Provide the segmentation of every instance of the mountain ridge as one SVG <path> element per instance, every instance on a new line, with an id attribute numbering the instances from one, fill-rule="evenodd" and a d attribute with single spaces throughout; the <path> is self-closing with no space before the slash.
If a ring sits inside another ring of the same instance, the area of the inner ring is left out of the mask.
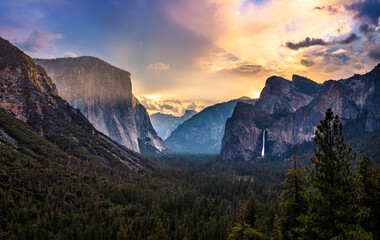
<path id="1" fill-rule="evenodd" d="M 253 120 L 239 117 L 238 112 L 242 111 L 239 106 L 235 107 L 233 116 L 228 120 L 230 124 L 226 125 L 226 129 L 221 150 L 221 158 L 225 160 L 241 159 L 246 161 L 250 160 L 254 160 L 261 156 L 260 151 L 262 144 L 260 144 L 265 129 L 266 138 L 265 143 L 266 152 L 274 156 L 280 156 L 286 153 L 293 144 L 300 145 L 312 143 L 314 136 L 315 128 L 324 116 L 324 112 L 330 107 L 335 114 L 339 115 L 342 121 L 345 125 L 345 135 L 349 140 L 353 139 L 358 132 L 365 132 L 370 133 L 380 129 L 380 64 L 371 71 L 362 75 L 356 74 L 349 78 L 336 81 L 330 80 L 323 83 L 313 98 L 308 104 L 299 107 L 296 111 L 283 114 L 278 117 L 278 113 L 270 112 L 277 119 L 271 125 L 265 128 L 261 128 L 253 125 Z M 249 135 L 244 138 L 238 136 L 243 135 L 247 128 L 262 134 L 253 134 Z M 251 109 L 246 111 L 255 111 L 254 107 L 246 106 Z M 253 150 L 253 146 L 259 146 Z M 243 156 L 243 152 L 249 152 Z M 258 103 L 265 100 L 260 99 Z"/>

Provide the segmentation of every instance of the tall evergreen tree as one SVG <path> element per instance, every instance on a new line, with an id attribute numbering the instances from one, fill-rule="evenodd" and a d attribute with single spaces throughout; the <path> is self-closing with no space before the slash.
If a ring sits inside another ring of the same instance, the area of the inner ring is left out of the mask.
<path id="1" fill-rule="evenodd" d="M 278 215 L 276 214 L 274 218 L 273 227 L 272 235 L 271 240 L 282 240 L 283 238 L 280 227 L 280 221 Z"/>
<path id="2" fill-rule="evenodd" d="M 355 176 L 351 169 L 351 161 L 356 158 L 356 155 L 350 147 L 344 142 L 343 131 L 343 126 L 338 116 L 333 114 L 332 110 L 329 108 L 325 114 L 325 119 L 321 121 L 316 130 L 314 139 L 317 147 L 314 151 L 314 155 L 311 159 L 311 163 L 315 166 L 309 172 L 308 181 L 311 185 L 311 189 L 308 195 L 310 204 L 307 214 L 300 217 L 304 224 L 302 229 L 305 239 L 371 239 L 371 234 L 368 234 L 359 224 L 362 212 L 358 203 L 357 190 L 355 183 Z"/>
<path id="3" fill-rule="evenodd" d="M 297 163 L 297 159 L 294 155 L 293 164 L 293 169 L 289 169 L 287 173 L 285 181 L 283 183 L 285 186 L 285 190 L 282 192 L 281 197 L 283 201 L 280 206 L 282 211 L 281 226 L 281 230 L 283 234 L 283 239 L 287 240 L 296 239 L 300 236 L 299 229 L 303 224 L 298 220 L 301 215 L 306 213 L 308 207 L 307 202 L 305 198 L 306 186 L 305 187 L 306 181 L 304 174 L 305 174 L 305 169 L 298 168 Z"/>
<path id="4" fill-rule="evenodd" d="M 257 221 L 258 211 L 258 202 L 253 193 L 251 193 L 251 195 L 246 204 L 245 212 L 244 216 L 245 220 L 245 223 L 249 224 L 252 227 L 256 227 L 255 225 Z"/>
<path id="5" fill-rule="evenodd" d="M 152 240 L 168 240 L 169 238 L 165 229 L 161 220 L 158 220 L 158 221 L 156 225 L 156 231 L 154 235 L 152 236 Z"/>
<path id="6" fill-rule="evenodd" d="M 116 235 L 117 240 L 127 240 L 127 233 L 123 225 L 120 225 L 119 229 Z"/>
<path id="7" fill-rule="evenodd" d="M 364 154 L 359 162 L 357 169 L 357 174 L 358 180 L 361 185 L 363 190 L 363 194 L 361 200 L 362 205 L 370 211 L 368 217 L 363 220 L 361 224 L 364 229 L 374 234 L 374 239 L 379 239 L 380 237 L 379 233 L 380 215 L 379 209 L 380 201 L 380 193 L 378 184 L 376 178 L 376 170 L 372 166 L 370 159 Z"/>

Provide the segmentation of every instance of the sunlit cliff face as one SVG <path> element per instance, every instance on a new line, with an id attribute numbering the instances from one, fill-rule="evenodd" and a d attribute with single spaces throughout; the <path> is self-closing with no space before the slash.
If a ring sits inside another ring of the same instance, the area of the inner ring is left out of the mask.
<path id="1" fill-rule="evenodd" d="M 294 74 L 306 76 L 318 82 L 348 77 L 354 73 L 363 73 L 373 68 L 380 60 L 379 26 L 380 4 L 378 0 L 335 0 L 329 1 L 323 0 L 179 0 L 143 1 L 110 1 L 93 4 L 88 0 L 79 2 L 34 1 L 28 2 L 14 0 L 12 4 L 7 1 L 0 3 L 0 35 L 11 40 L 18 46 L 34 57 L 56 57 L 82 55 L 95 55 L 132 73 L 133 92 L 151 113 L 160 112 L 181 115 L 186 108 L 199 110 L 210 104 L 244 96 L 257 97 L 269 76 L 277 75 L 289 78 Z"/>

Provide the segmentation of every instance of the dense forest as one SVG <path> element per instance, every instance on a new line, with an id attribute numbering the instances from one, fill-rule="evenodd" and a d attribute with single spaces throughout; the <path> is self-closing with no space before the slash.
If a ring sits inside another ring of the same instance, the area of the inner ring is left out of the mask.
<path id="1" fill-rule="evenodd" d="M 380 175 L 366 155 L 358 156 L 345 144 L 339 119 L 330 112 L 318 128 L 313 156 L 299 157 L 288 159 L 262 159 L 256 162 L 221 162 L 217 156 L 203 155 L 184 155 L 151 158 L 151 171 L 133 172 L 125 168 L 111 168 L 98 161 L 91 161 L 71 156 L 8 114 L 0 111 L 1 133 L 8 136 L 2 138 L 0 145 L 0 239 L 280 239 L 379 239 L 379 191 Z"/>

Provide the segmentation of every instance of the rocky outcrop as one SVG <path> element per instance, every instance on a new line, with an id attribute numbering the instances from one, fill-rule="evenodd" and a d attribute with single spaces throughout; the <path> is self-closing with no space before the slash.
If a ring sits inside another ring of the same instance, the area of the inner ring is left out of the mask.
<path id="1" fill-rule="evenodd" d="M 97 129 L 121 144 L 136 152 L 141 152 L 142 154 L 163 153 L 169 153 L 168 149 L 152 127 L 147 111 L 132 94 L 131 78 L 130 73 L 109 64 L 95 57 L 80 57 L 76 58 L 63 58 L 50 60 L 40 59 L 34 61 L 44 67 L 49 75 L 56 84 L 61 96 L 73 106 L 81 111 Z"/>
<path id="2" fill-rule="evenodd" d="M 320 85 L 304 77 L 301 77 L 297 75 L 293 75 L 292 81 L 287 80 L 281 77 L 274 76 L 267 79 L 266 84 L 261 93 L 258 101 L 256 106 L 263 111 L 269 114 L 273 114 L 282 115 L 294 112 L 301 107 L 309 104 L 317 93 L 319 89 Z"/>
<path id="3" fill-rule="evenodd" d="M 287 152 L 291 146 L 296 145 L 308 144 L 313 140 L 316 127 L 323 118 L 326 110 L 330 107 L 335 114 L 339 115 L 344 125 L 345 136 L 349 140 L 354 138 L 358 133 L 365 132 L 369 133 L 374 131 L 380 129 L 380 64 L 372 71 L 363 75 L 356 75 L 347 79 L 336 81 L 331 80 L 324 83 L 319 89 L 317 93 L 310 92 L 316 96 L 306 105 L 300 107 L 293 112 L 289 111 L 285 116 L 284 109 L 291 110 L 292 104 L 285 103 L 278 105 L 279 101 L 269 101 L 276 106 L 270 108 L 270 104 L 261 99 L 257 102 L 256 106 L 245 106 L 245 112 L 257 112 L 257 108 L 262 108 L 267 105 L 268 113 L 276 120 L 266 127 L 266 152 L 275 156 L 279 156 Z M 221 151 L 221 159 L 228 160 L 240 159 L 245 160 L 254 160 L 260 157 L 262 136 L 254 131 L 263 132 L 263 128 L 259 128 L 254 124 L 256 120 L 257 116 L 243 117 L 241 113 L 241 106 L 236 106 L 233 116 L 229 121 L 235 124 L 228 124 L 227 123 Z M 282 80 L 283 84 L 278 84 L 279 88 L 285 91 L 289 92 L 288 88 L 283 87 L 286 82 Z M 233 138 L 233 136 L 247 135 L 245 137 Z M 244 155 L 240 153 L 245 151 L 248 153 Z M 274 87 L 271 83 L 265 85 Z M 277 92 L 272 88 L 270 92 Z M 284 101 L 283 94 L 279 94 Z M 273 81 L 272 77 L 267 81 Z M 304 99 L 300 102 L 305 102 Z"/>
<path id="4" fill-rule="evenodd" d="M 146 165 L 139 156 L 124 147 L 121 146 L 96 130 L 90 122 L 84 117 L 80 111 L 69 105 L 66 101 L 59 97 L 55 85 L 43 68 L 35 64 L 31 58 L 14 46 L 8 41 L 0 38 L 0 107 L 31 127 L 35 131 L 57 145 L 69 154 L 84 160 L 92 160 L 100 161 L 109 166 L 120 163 L 133 170 L 147 169 Z"/>
<path id="5" fill-rule="evenodd" d="M 175 153 L 195 153 L 210 154 L 219 153 L 227 118 L 231 117 L 235 105 L 239 102 L 254 104 L 256 100 L 245 97 L 244 98 L 233 100 L 226 102 L 217 104 L 206 108 L 189 119 L 175 129 L 169 137 L 169 138 L 165 140 L 165 144 Z"/>
<path id="6" fill-rule="evenodd" d="M 150 115 L 150 118 L 153 126 L 159 136 L 164 140 L 165 140 L 169 137 L 173 130 L 174 130 L 181 124 L 185 121 L 189 119 L 198 112 L 191 110 L 186 110 L 183 116 L 179 117 L 174 116 L 170 114 L 157 113 Z"/>
<path id="7" fill-rule="evenodd" d="M 221 146 L 221 155 L 224 160 L 230 159 L 245 160 L 253 158 L 257 158 L 261 155 L 261 151 L 263 148 L 263 141 L 259 141 L 259 139 L 263 139 L 263 135 L 267 127 L 269 127 L 275 120 L 268 114 L 262 111 L 253 105 L 241 102 L 238 102 L 235 107 L 233 114 L 226 122 L 225 132 Z"/>

